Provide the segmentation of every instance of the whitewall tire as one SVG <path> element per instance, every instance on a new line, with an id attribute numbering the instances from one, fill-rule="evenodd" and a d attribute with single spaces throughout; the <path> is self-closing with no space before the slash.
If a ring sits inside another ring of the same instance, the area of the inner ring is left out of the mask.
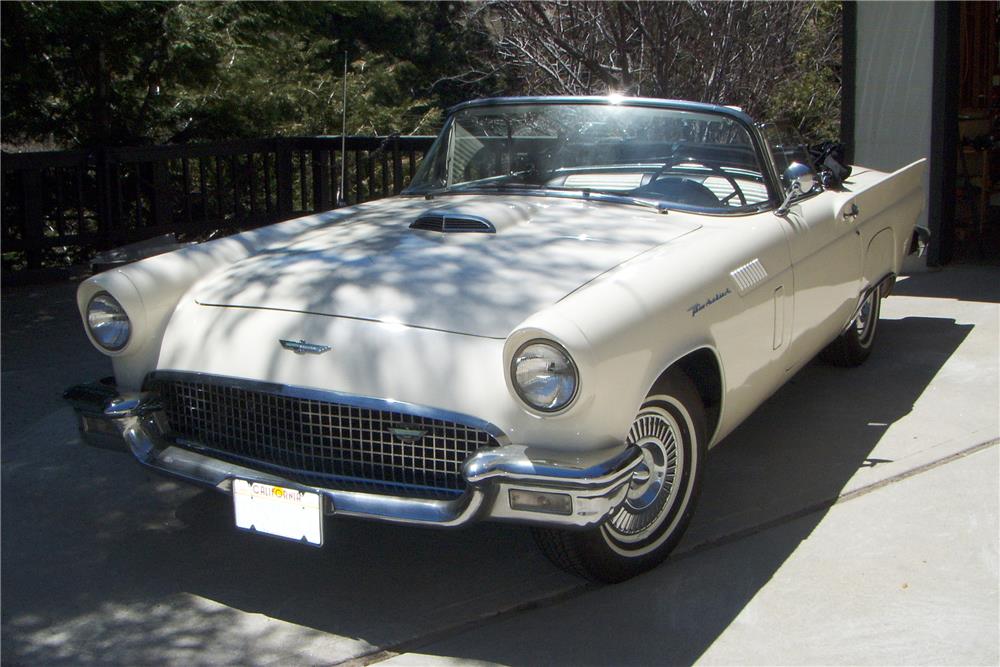
<path id="1" fill-rule="evenodd" d="M 639 409 L 626 437 L 626 443 L 639 447 L 643 454 L 643 462 L 633 479 L 624 503 L 598 528 L 582 532 L 539 528 L 534 530 L 536 540 L 546 556 L 561 568 L 590 580 L 611 583 L 622 581 L 648 570 L 660 563 L 679 542 L 690 520 L 699 491 L 706 448 L 704 411 L 696 390 L 688 378 L 680 372 L 670 372 L 660 380 Z"/>

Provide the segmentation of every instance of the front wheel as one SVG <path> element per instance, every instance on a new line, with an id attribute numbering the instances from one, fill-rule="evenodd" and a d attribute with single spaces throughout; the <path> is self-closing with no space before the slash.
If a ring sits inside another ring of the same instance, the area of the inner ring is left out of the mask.
<path id="1" fill-rule="evenodd" d="M 642 404 L 628 432 L 626 443 L 640 448 L 644 460 L 633 477 L 625 501 L 600 527 L 586 531 L 570 531 L 542 528 L 533 529 L 536 541 L 547 557 L 559 567 L 590 580 L 609 583 L 623 581 L 659 565 L 679 542 L 690 520 L 699 490 L 706 448 L 704 411 L 698 395 L 689 379 L 678 371 L 667 375 Z"/>

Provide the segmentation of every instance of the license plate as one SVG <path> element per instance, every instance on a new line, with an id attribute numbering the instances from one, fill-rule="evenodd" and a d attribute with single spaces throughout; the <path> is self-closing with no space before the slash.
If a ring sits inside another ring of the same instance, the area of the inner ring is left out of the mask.
<path id="1" fill-rule="evenodd" d="M 319 546 L 323 545 L 323 523 L 322 500 L 319 494 L 267 484 L 236 479 L 233 482 L 233 498 L 236 527 L 244 530 L 257 532 Z"/>

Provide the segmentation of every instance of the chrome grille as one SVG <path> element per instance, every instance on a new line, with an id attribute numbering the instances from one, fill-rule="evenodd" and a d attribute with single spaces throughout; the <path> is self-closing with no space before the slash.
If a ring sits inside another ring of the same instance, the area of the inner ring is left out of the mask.
<path id="1" fill-rule="evenodd" d="M 453 497 L 465 490 L 460 466 L 476 449 L 499 444 L 487 431 L 454 422 L 397 412 L 324 401 L 226 384 L 222 379 L 181 380 L 152 378 L 145 388 L 160 395 L 169 426 L 168 436 L 180 446 L 208 451 L 215 457 L 277 474 L 301 483 L 333 488 L 423 497 Z"/>

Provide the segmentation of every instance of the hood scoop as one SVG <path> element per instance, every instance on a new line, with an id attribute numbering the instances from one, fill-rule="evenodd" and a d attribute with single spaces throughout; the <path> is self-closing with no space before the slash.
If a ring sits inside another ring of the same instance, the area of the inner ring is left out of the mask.
<path id="1" fill-rule="evenodd" d="M 496 234 L 496 228 L 490 221 L 482 217 L 468 214 L 442 211 L 428 211 L 420 216 L 410 225 L 410 229 L 443 233 L 481 233 Z"/>

